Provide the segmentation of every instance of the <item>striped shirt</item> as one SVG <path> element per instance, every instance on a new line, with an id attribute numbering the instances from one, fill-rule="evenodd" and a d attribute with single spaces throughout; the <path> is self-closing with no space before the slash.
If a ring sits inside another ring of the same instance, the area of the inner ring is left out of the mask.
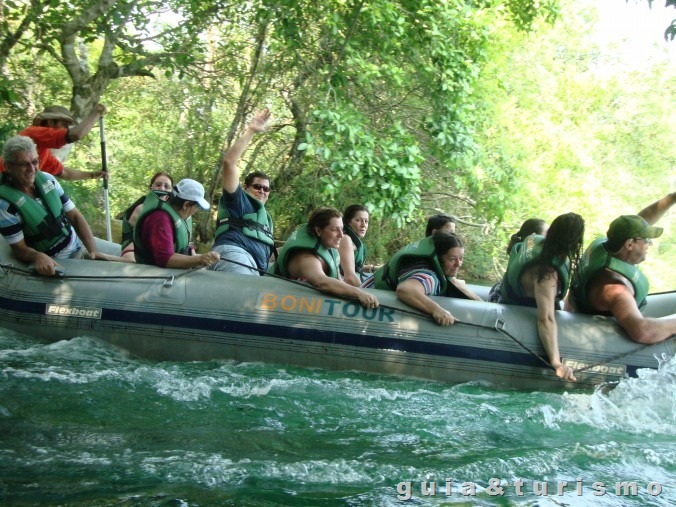
<path id="1" fill-rule="evenodd" d="M 433 270 L 429 269 L 429 264 L 424 261 L 419 261 L 404 268 L 399 271 L 398 281 L 398 285 L 410 279 L 415 280 L 422 284 L 425 294 L 433 296 L 441 295 L 441 284 L 437 275 Z M 360 287 L 365 288 L 373 288 L 375 284 L 375 280 L 374 276 L 369 276 Z"/>
<path id="2" fill-rule="evenodd" d="M 24 221 L 20 213 L 14 205 L 3 199 L 0 199 L 0 232 L 10 245 L 24 240 L 23 225 Z M 71 238 L 69 243 L 60 251 L 53 256 L 56 258 L 70 258 L 82 248 L 82 243 L 71 227 Z M 42 173 L 53 183 L 56 188 L 65 213 L 75 209 L 75 205 L 65 193 L 56 179 L 51 175 L 47 173 Z M 38 197 L 34 199 L 41 205 L 44 206 L 41 199 Z"/>

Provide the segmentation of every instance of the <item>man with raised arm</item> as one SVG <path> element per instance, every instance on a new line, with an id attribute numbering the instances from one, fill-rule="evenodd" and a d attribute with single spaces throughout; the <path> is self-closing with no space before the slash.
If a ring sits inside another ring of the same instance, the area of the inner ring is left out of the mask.
<path id="1" fill-rule="evenodd" d="M 644 317 L 639 309 L 645 305 L 650 283 L 637 266 L 646 259 L 648 249 L 653 239 L 662 235 L 663 229 L 654 225 L 676 202 L 676 192 L 672 192 L 644 209 L 636 215 L 623 215 L 614 220 L 610 225 L 606 237 L 593 241 L 582 257 L 579 268 L 574 275 L 570 293 L 566 301 L 567 309 L 588 314 L 602 314 L 614 316 L 632 341 L 648 344 L 660 342 L 676 334 L 676 318 L 667 318 L 657 319 Z"/>
<path id="2" fill-rule="evenodd" d="M 32 125 L 21 131 L 18 135 L 31 138 L 36 144 L 41 171 L 51 174 L 65 180 L 76 180 L 93 179 L 105 177 L 105 171 L 87 172 L 65 167 L 61 161 L 52 153 L 51 149 L 60 149 L 67 145 L 78 141 L 85 137 L 97 122 L 106 113 L 106 107 L 102 104 L 97 104 L 87 116 L 81 122 L 77 123 L 71 112 L 61 106 L 50 106 L 36 116 Z M 4 163 L 0 159 L 0 173 L 5 170 Z"/>
<path id="3" fill-rule="evenodd" d="M 225 155 L 222 168 L 223 186 L 223 193 L 218 203 L 218 211 L 214 243 L 212 250 L 222 258 L 208 269 L 233 272 L 242 274 L 257 275 L 267 270 L 269 259 L 274 250 L 273 225 L 272 219 L 265 208 L 270 192 L 269 178 L 265 173 L 256 171 L 247 175 L 240 187 L 237 164 L 241 156 L 256 133 L 264 132 L 271 113 L 265 109 L 256 113 L 244 133 L 238 138 Z"/>

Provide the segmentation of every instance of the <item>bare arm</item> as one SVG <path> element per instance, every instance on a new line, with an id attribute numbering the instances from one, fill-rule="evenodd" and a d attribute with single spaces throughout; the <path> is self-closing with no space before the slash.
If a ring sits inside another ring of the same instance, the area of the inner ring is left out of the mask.
<path id="1" fill-rule="evenodd" d="M 471 291 L 464 280 L 461 280 L 454 277 L 450 282 L 461 292 L 469 299 L 479 301 L 483 301 L 481 298 L 472 291 Z"/>
<path id="2" fill-rule="evenodd" d="M 663 198 L 650 205 L 639 212 L 638 214 L 642 217 L 651 225 L 655 224 L 676 202 L 676 192 L 672 192 Z"/>
<path id="3" fill-rule="evenodd" d="M 398 285 L 396 292 L 398 298 L 404 303 L 433 317 L 436 323 L 443 326 L 454 324 L 457 319 L 448 311 L 443 308 L 426 295 L 424 287 L 419 281 L 412 279 L 408 279 Z"/>
<path id="4" fill-rule="evenodd" d="M 133 211 L 130 216 L 128 220 L 128 223 L 133 227 L 135 226 L 138 218 L 143 208 L 143 204 L 139 204 Z"/>
<path id="5" fill-rule="evenodd" d="M 167 262 L 166 268 L 170 268 L 185 269 L 195 267 L 206 267 L 218 261 L 221 257 L 215 252 L 211 251 L 204 254 L 191 255 L 193 256 L 176 253 L 171 256 Z"/>
<path id="6" fill-rule="evenodd" d="M 551 273 L 539 281 L 536 278 L 534 288 L 534 295 L 536 302 L 538 319 L 537 323 L 539 336 L 548 357 L 550 363 L 555 370 L 557 376 L 564 380 L 573 381 L 577 381 L 571 368 L 562 364 L 560 358 L 560 354 L 558 344 L 558 330 L 555 318 L 555 299 L 558 286 L 557 278 L 555 273 Z"/>
<path id="7" fill-rule="evenodd" d="M 354 254 L 354 244 L 352 240 L 349 236 L 345 235 L 341 240 L 338 250 L 340 255 L 340 262 L 343 273 L 345 283 L 358 288 L 361 284 L 361 281 L 356 272 Z"/>
<path id="8" fill-rule="evenodd" d="M 96 179 L 104 177 L 107 179 L 108 176 L 106 172 L 102 171 L 96 171 L 90 172 L 86 171 L 82 171 L 64 166 L 63 170 L 59 177 L 64 180 L 71 180 L 69 181 L 81 180 Z"/>
<path id="9" fill-rule="evenodd" d="M 106 111 L 106 107 L 102 104 L 97 104 L 92 110 L 87 117 L 74 126 L 68 129 L 68 137 L 71 142 L 77 142 L 86 136 L 96 123 L 100 117 L 104 115 Z M 103 178 L 107 178 L 107 173 L 103 171 L 92 171 L 94 172 L 82 171 L 64 166 L 62 173 L 58 176 L 64 180 L 68 180 L 72 181 Z"/>
<path id="10" fill-rule="evenodd" d="M 630 339 L 639 343 L 649 344 L 661 342 L 676 334 L 676 318 L 667 318 L 663 319 L 645 318 L 641 313 L 631 292 L 627 286 L 620 284 L 610 284 L 603 287 L 600 296 L 605 302 L 613 315 L 621 326 L 626 332 Z"/>
<path id="11" fill-rule="evenodd" d="M 75 208 L 66 213 L 66 214 L 76 233 L 88 251 L 91 259 L 95 259 L 97 254 L 95 240 L 92 232 L 85 218 L 77 208 Z"/>
<path id="12" fill-rule="evenodd" d="M 354 299 L 358 299 L 361 305 L 365 307 L 379 307 L 378 299 L 373 295 L 339 280 L 327 276 L 323 271 L 321 261 L 313 253 L 301 251 L 297 253 L 290 259 L 288 267 L 289 273 L 292 278 L 303 278 L 308 281 L 311 285 L 324 292 L 338 296 Z"/>
<path id="13" fill-rule="evenodd" d="M 24 240 L 18 242 L 11 245 L 13 255 L 20 261 L 29 264 L 33 264 L 37 273 L 47 276 L 54 276 L 56 273 L 55 268 L 60 266 L 55 260 L 45 254 L 30 247 L 26 244 Z"/>
<path id="14" fill-rule="evenodd" d="M 68 138 L 73 142 L 77 142 L 86 136 L 96 123 L 107 111 L 106 107 L 102 104 L 97 104 L 87 116 L 79 123 L 68 129 Z"/>
<path id="15" fill-rule="evenodd" d="M 224 156 L 222 169 L 223 181 L 223 188 L 229 193 L 234 193 L 239 184 L 239 172 L 237 168 L 237 164 L 248 145 L 256 133 L 265 131 L 266 123 L 272 115 L 268 109 L 256 112 L 245 132 L 237 139 L 229 149 Z"/>

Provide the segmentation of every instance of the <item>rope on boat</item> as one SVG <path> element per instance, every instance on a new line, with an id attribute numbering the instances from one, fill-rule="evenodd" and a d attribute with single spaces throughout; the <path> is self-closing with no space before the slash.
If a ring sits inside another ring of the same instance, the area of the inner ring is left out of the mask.
<path id="1" fill-rule="evenodd" d="M 588 365 L 574 371 L 574 373 L 581 372 L 595 368 L 612 362 L 622 358 L 641 351 L 645 349 L 654 345 L 663 344 L 668 342 L 676 338 L 676 335 L 672 335 L 672 336 L 663 341 L 655 343 L 643 344 L 636 348 L 627 352 L 621 353 L 596 363 Z"/>
<path id="2" fill-rule="evenodd" d="M 550 363 L 541 356 L 529 348 L 518 339 L 504 329 L 504 321 L 498 319 L 494 327 L 460 320 L 456 318 L 456 324 L 464 325 L 492 331 L 494 330 L 510 338 L 529 353 L 542 362 L 549 368 L 554 369 Z M 311 285 L 295 280 L 289 279 L 279 275 L 230 259 L 221 256 L 221 259 L 256 271 L 263 275 L 283 280 L 303 287 L 312 289 L 320 293 L 333 296 L 333 294 L 331 294 Z M 417 311 L 395 307 L 383 304 L 379 304 L 380 307 L 431 320 L 435 320 L 431 316 Z M 356 301 L 359 299 L 347 297 L 351 301 Z"/>
<path id="3" fill-rule="evenodd" d="M 58 278 L 99 280 L 110 279 L 133 279 L 164 280 L 166 284 L 172 285 L 174 280 L 190 274 L 204 268 L 203 266 L 196 268 L 191 268 L 177 275 L 155 276 L 101 276 L 79 275 L 68 275 L 64 272 Z M 494 330 L 508 337 L 533 356 L 539 360 L 549 368 L 554 369 L 552 365 L 540 355 L 535 352 L 506 330 L 504 321 L 498 319 L 493 327 L 455 319 L 457 324 L 488 330 Z M 256 271 L 261 275 L 268 276 L 311 289 L 325 295 L 334 295 L 306 283 L 290 279 L 234 260 L 221 257 L 221 259 Z M 612 362 L 641 351 L 654 344 L 644 344 L 632 350 L 613 356 L 602 361 L 573 370 L 573 373 L 580 373 Z M 12 264 L 0 263 L 0 269 L 17 272 L 30 276 L 39 276 L 33 270 L 16 267 Z M 382 304 L 380 306 L 384 308 L 419 317 L 433 320 L 431 316 L 415 311 Z M 671 337 L 661 343 L 665 343 L 676 338 L 676 334 Z M 344 298 L 351 301 L 358 301 L 358 298 L 348 298 Z"/>
<path id="4" fill-rule="evenodd" d="M 0 268 L 24 274 L 30 276 L 44 278 L 69 279 L 97 280 L 118 279 L 133 279 L 156 280 L 165 280 L 165 282 L 170 283 L 174 280 L 185 276 L 204 268 L 204 266 L 189 269 L 177 274 L 157 276 L 133 276 L 87 275 L 69 275 L 64 271 L 54 277 L 47 277 L 37 274 L 34 270 L 21 268 L 17 267 L 12 264 L 0 263 Z"/>
<path id="5" fill-rule="evenodd" d="M 529 348 L 518 339 L 505 330 L 505 323 L 501 319 L 497 319 L 494 329 L 503 334 L 507 336 L 524 349 L 537 358 L 549 368 L 555 371 L 557 370 L 552 366 L 550 362 Z M 481 327 L 487 327 L 486 325 Z"/>
<path id="6" fill-rule="evenodd" d="M 457 324 L 488 330 L 494 330 L 506 336 L 541 362 L 548 368 L 556 371 L 550 362 L 524 344 L 524 343 L 506 330 L 504 321 L 498 319 L 493 327 L 455 319 Z M 257 271 L 260 275 L 269 276 L 313 290 L 326 295 L 333 295 L 306 283 L 286 278 L 282 276 L 228 258 L 222 257 L 220 259 Z M 656 344 L 644 344 L 634 349 L 624 353 L 613 356 L 597 363 L 593 364 L 574 370 L 573 373 L 579 373 L 617 360 L 629 355 L 639 352 L 648 347 Z M 384 308 L 401 312 L 419 317 L 433 320 L 432 316 L 415 311 L 382 304 L 380 306 Z M 355 301 L 359 299 L 349 297 L 344 299 Z M 667 341 L 674 339 L 676 335 L 670 337 Z"/>

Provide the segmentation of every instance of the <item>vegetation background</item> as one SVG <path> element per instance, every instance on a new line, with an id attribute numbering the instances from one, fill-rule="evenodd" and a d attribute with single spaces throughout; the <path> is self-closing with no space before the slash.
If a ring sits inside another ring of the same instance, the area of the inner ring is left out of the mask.
<path id="1" fill-rule="evenodd" d="M 276 236 L 280 241 L 319 204 L 343 208 L 358 201 L 373 210 L 367 241 L 371 261 L 376 263 L 423 234 L 426 216 L 444 211 L 458 217 L 458 231 L 467 242 L 464 278 L 493 282 L 504 272 L 507 239 L 527 217 L 551 220 L 568 210 L 583 214 L 587 223 L 586 243 L 605 233 L 608 223 L 619 214 L 634 213 L 676 188 L 674 98 L 675 93 L 673 0 L 662 3 L 616 0 L 327 0 L 319 3 L 305 0 L 200 1 L 108 0 L 0 0 L 0 142 L 25 127 L 45 105 L 64 104 L 81 117 L 99 100 L 110 109 L 105 118 L 110 179 L 110 207 L 116 216 L 146 191 L 150 176 L 159 170 L 203 181 L 214 204 L 220 195 L 220 158 L 245 126 L 256 108 L 269 107 L 275 116 L 267 134 L 257 136 L 241 162 L 241 171 L 262 170 L 271 175 L 273 190 L 268 207 L 275 220 Z M 666 229 L 643 266 L 654 291 L 676 288 L 676 234 L 673 211 L 658 224 Z M 65 182 L 64 186 L 80 209 L 101 231 L 104 215 L 100 182 Z M 95 130 L 68 155 L 69 166 L 93 171 L 101 166 L 99 139 Z M 195 234 L 205 250 L 212 240 L 214 212 L 197 218 Z"/>

